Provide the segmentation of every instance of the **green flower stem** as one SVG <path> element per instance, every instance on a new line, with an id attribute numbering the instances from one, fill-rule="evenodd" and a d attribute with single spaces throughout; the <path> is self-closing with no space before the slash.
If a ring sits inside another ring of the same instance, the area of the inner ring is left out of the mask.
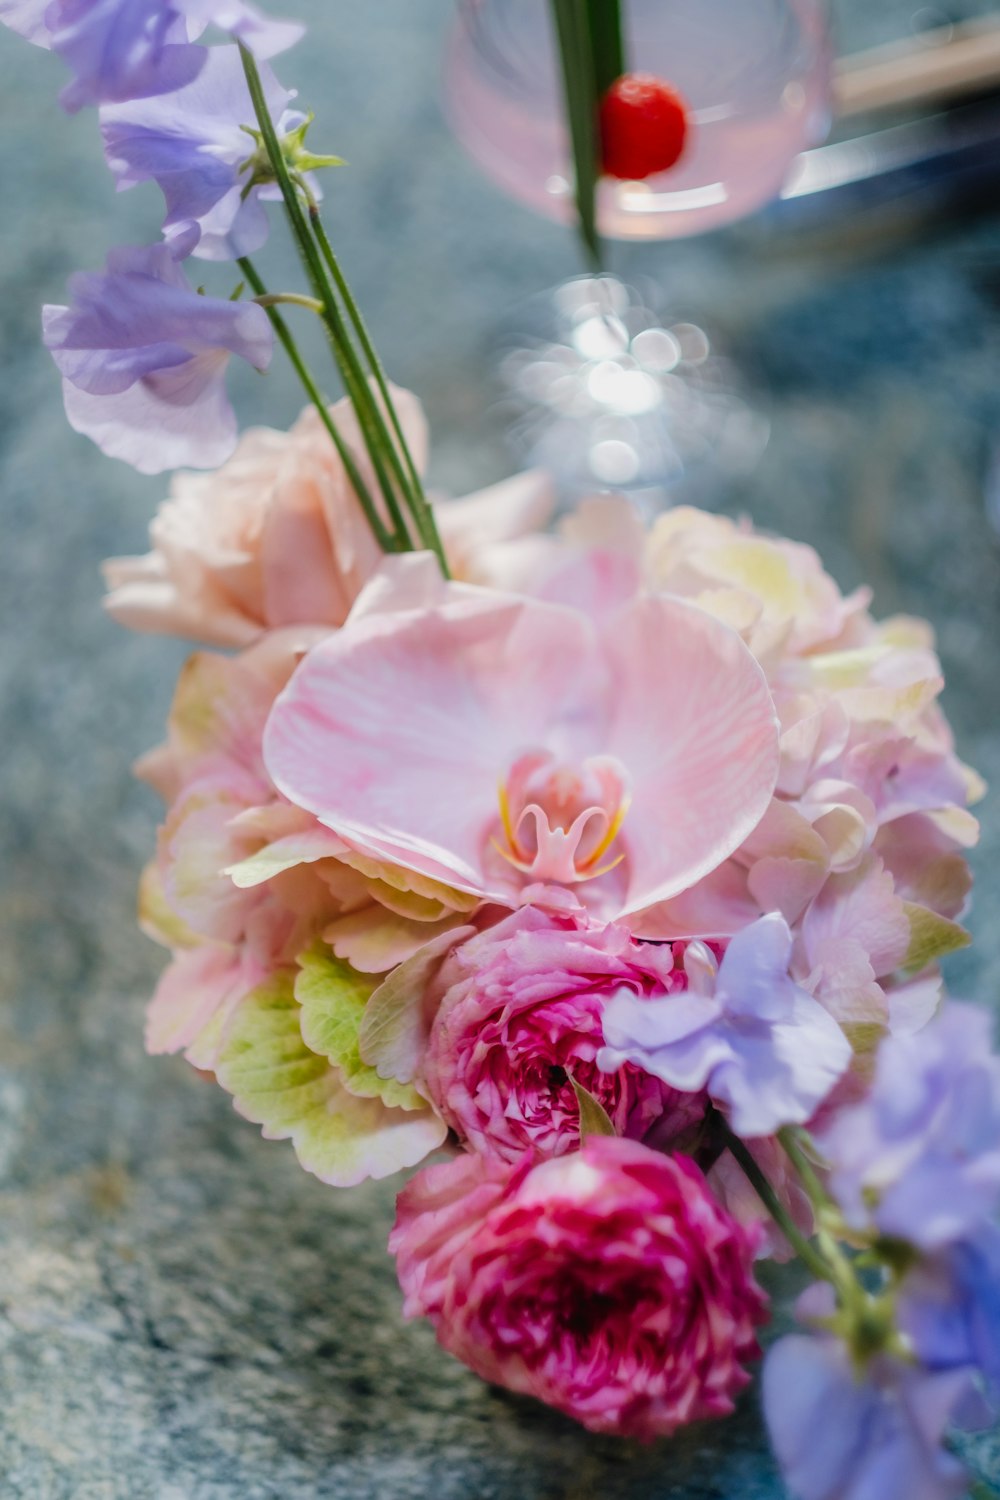
<path id="1" fill-rule="evenodd" d="M 432 511 L 424 492 L 422 480 L 413 458 L 389 391 L 386 376 L 356 302 L 350 290 L 323 224 L 316 203 L 310 202 L 309 212 L 313 230 L 328 269 L 333 279 L 377 386 L 394 432 L 407 473 L 398 477 L 407 489 L 410 506 L 423 541 L 437 556 L 445 575 L 449 576 L 443 548 Z"/>
<path id="2" fill-rule="evenodd" d="M 837 1284 L 833 1270 L 826 1260 L 797 1227 L 780 1201 L 767 1178 L 744 1142 L 722 1122 L 721 1126 L 725 1143 L 770 1214 L 804 1264 L 820 1279 Z"/>
<path id="3" fill-rule="evenodd" d="M 298 188 L 292 177 L 267 106 L 254 56 L 240 43 L 241 59 L 263 142 L 284 202 L 290 225 L 308 276 L 322 304 L 323 314 L 334 355 L 356 414 L 368 454 L 397 538 L 393 550 L 413 550 L 413 545 L 385 466 L 384 456 L 395 451 L 377 403 L 374 399 L 349 340 L 345 340 L 343 321 Z"/>
<path id="4" fill-rule="evenodd" d="M 831 1201 L 812 1164 L 800 1143 L 798 1132 L 792 1127 L 785 1126 L 778 1133 L 778 1139 L 793 1165 L 814 1208 L 819 1212 L 831 1208 Z"/>
<path id="5" fill-rule="evenodd" d="M 622 8 L 622 0 L 587 0 L 596 90 L 598 101 L 606 91 L 626 70 L 626 54 Z"/>
<path id="6" fill-rule="evenodd" d="M 598 96 L 594 65 L 594 48 L 591 34 L 589 6 L 582 0 L 551 0 L 552 8 L 562 65 L 564 95 L 574 160 L 575 192 L 581 238 L 592 269 L 600 272 L 603 262 L 602 249 L 596 223 L 596 190 L 599 168 L 597 104 Z"/>
<path id="7" fill-rule="evenodd" d="M 299 306 L 322 316 L 323 310 L 322 303 L 317 299 L 294 293 L 267 293 L 254 298 L 258 305 L 266 309 L 285 304 Z"/>
<path id="8" fill-rule="evenodd" d="M 331 348 L 346 391 L 357 416 L 363 439 L 379 485 L 397 532 L 405 538 L 407 550 L 412 549 L 412 537 L 402 514 L 396 489 L 385 463 L 386 456 L 399 477 L 398 458 L 380 413 L 373 401 L 367 379 L 346 331 L 341 313 L 333 296 L 324 305 L 323 317 L 330 339 Z"/>
<path id="9" fill-rule="evenodd" d="M 276 333 L 334 445 L 370 527 L 382 551 L 391 552 L 400 550 L 399 539 L 389 532 L 380 516 L 352 455 L 337 429 L 329 412 L 328 405 L 304 362 L 288 326 L 271 301 L 264 285 L 249 259 L 243 258 L 237 261 L 244 277 L 261 301 Z"/>
<path id="10" fill-rule="evenodd" d="M 818 1228 L 816 1238 L 834 1274 L 838 1288 L 846 1305 L 856 1305 L 861 1292 L 851 1260 L 845 1253 L 831 1227 L 831 1220 L 835 1225 L 841 1223 L 839 1212 L 826 1190 L 801 1143 L 801 1132 L 792 1127 L 786 1127 L 778 1132 L 778 1139 L 792 1164 L 814 1209 Z"/>
<path id="11" fill-rule="evenodd" d="M 837 1294 L 838 1313 L 825 1324 L 845 1340 L 859 1371 L 864 1370 L 873 1354 L 888 1348 L 904 1358 L 906 1353 L 895 1327 L 895 1296 L 892 1282 L 871 1293 L 857 1277 L 858 1264 L 848 1256 L 838 1238 L 839 1213 L 802 1146 L 802 1132 L 789 1126 L 778 1132 L 778 1138 L 796 1172 L 815 1211 L 817 1228 L 814 1242 L 806 1239 L 792 1222 L 748 1148 L 721 1121 L 721 1131 L 737 1162 L 800 1258 L 816 1276 L 830 1283 Z M 876 1256 L 876 1263 L 885 1268 L 881 1257 Z"/>

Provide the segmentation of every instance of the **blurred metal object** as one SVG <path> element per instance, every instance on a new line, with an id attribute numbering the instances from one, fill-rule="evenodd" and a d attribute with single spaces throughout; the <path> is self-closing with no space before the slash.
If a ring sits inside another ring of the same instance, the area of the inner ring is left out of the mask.
<path id="1" fill-rule="evenodd" d="M 972 22 L 936 27 L 913 39 L 842 58 L 837 65 L 834 92 L 838 131 L 832 142 L 799 154 L 778 199 L 752 221 L 748 233 L 795 230 L 852 237 L 861 232 L 905 232 L 929 216 L 996 207 L 1000 185 L 1000 14 Z M 896 122 L 851 135 L 844 133 L 864 117 L 897 114 Z"/>
<path id="2" fill-rule="evenodd" d="M 958 204 L 994 206 L 1000 180 L 1000 100 L 997 96 L 807 151 L 799 156 L 779 199 L 758 218 L 763 226 L 794 228 L 846 227 L 861 214 L 876 212 L 893 215 L 912 208 L 921 213 Z"/>
<path id="3" fill-rule="evenodd" d="M 897 42 L 839 59 L 834 68 L 833 103 L 835 115 L 841 119 L 883 110 L 921 107 L 947 100 L 956 100 L 1000 86 L 1000 17 L 992 16 L 924 31 L 914 39 Z"/>

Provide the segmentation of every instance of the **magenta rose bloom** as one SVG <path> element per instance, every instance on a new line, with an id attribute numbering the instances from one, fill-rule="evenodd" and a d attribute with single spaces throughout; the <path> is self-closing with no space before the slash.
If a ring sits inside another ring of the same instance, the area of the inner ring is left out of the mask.
<path id="1" fill-rule="evenodd" d="M 535 1397 L 575 1418 L 591 1430 L 653 1439 L 691 1421 L 727 1414 L 749 1377 L 741 1366 L 758 1352 L 754 1329 L 766 1319 L 766 1299 L 751 1277 L 756 1234 L 739 1226 L 714 1200 L 702 1174 L 688 1158 L 664 1156 L 634 1141 L 592 1136 L 579 1152 L 540 1163 L 530 1152 L 514 1165 L 468 1153 L 417 1174 L 400 1195 L 389 1249 L 395 1252 L 407 1317 L 428 1316 L 443 1347 L 488 1381 Z"/>
<path id="2" fill-rule="evenodd" d="M 611 997 L 623 990 L 639 996 L 664 995 L 686 987 L 684 969 L 676 967 L 670 945 L 635 942 L 620 926 L 580 928 L 573 919 L 526 907 L 458 947 L 441 967 L 430 996 L 439 1000 L 423 1064 L 425 1089 L 443 1118 L 473 1150 L 514 1161 L 529 1147 L 548 1157 L 576 1150 L 579 1145 L 579 1111 L 571 1077 L 601 1103 L 620 1135 L 641 1139 L 655 1125 L 659 1142 L 676 1137 L 702 1117 L 706 1103 L 702 1092 L 681 1094 L 636 1066 L 628 1065 L 611 1074 L 600 1072 L 595 1061 L 603 1043 L 603 1013 Z"/>

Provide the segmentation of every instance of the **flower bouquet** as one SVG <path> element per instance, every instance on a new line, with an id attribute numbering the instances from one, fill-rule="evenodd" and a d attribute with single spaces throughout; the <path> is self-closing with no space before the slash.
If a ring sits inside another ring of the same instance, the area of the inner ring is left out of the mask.
<path id="1" fill-rule="evenodd" d="M 426 496 L 427 434 L 418 402 L 387 381 L 322 220 L 317 173 L 337 160 L 311 151 L 308 124 L 266 62 L 299 35 L 242 0 L 0 0 L 0 20 L 68 62 L 67 108 L 97 104 L 108 162 L 121 187 L 153 179 L 167 202 L 161 242 L 112 252 L 105 271 L 75 277 L 68 305 L 45 308 L 44 325 L 73 427 L 146 473 L 179 468 L 153 526 L 150 553 L 108 563 L 109 610 L 126 625 L 200 640 L 178 684 L 166 742 L 138 768 L 168 804 L 156 855 L 142 878 L 141 922 L 172 954 L 147 1015 L 150 1052 L 181 1052 L 273 1140 L 289 1140 L 303 1167 L 336 1188 L 423 1165 L 402 1190 L 392 1239 L 407 1316 L 429 1318 L 442 1345 L 487 1380 L 542 1400 L 596 1431 L 653 1439 L 734 1409 L 769 1315 L 754 1264 L 799 1258 L 813 1280 L 795 1308 L 802 1329 L 771 1344 L 761 1375 L 765 1416 L 790 1491 L 806 1500 L 938 1500 L 968 1487 L 950 1434 L 992 1420 L 1000 1394 L 1000 1073 L 985 1012 L 943 1000 L 938 960 L 962 944 L 978 778 L 959 761 L 937 700 L 942 684 L 929 628 L 915 619 L 874 620 L 866 590 L 844 598 L 811 549 L 693 509 L 673 509 L 647 530 L 620 497 L 596 496 L 551 527 L 554 500 L 544 476 L 532 473 L 460 501 Z M 310 401 L 292 431 L 238 431 L 223 383 L 231 354 L 265 367 L 278 341 Z M 306 274 L 306 291 L 269 291 L 253 259 L 268 235 L 267 201 L 280 200 Z M 321 319 L 346 395 L 332 407 L 301 354 L 290 319 Z M 239 265 L 240 284 L 215 297 L 192 286 L 188 258 Z M 209 25 L 230 39 L 202 46 Z"/>

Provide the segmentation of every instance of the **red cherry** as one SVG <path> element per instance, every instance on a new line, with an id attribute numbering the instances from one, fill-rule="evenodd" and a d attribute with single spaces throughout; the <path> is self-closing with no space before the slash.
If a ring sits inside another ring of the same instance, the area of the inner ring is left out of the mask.
<path id="1" fill-rule="evenodd" d="M 649 73 L 623 74 L 605 93 L 600 109 L 600 124 L 603 172 L 618 179 L 641 180 L 673 167 L 683 153 L 689 128 L 687 106 L 681 97 L 666 83 Z"/>

